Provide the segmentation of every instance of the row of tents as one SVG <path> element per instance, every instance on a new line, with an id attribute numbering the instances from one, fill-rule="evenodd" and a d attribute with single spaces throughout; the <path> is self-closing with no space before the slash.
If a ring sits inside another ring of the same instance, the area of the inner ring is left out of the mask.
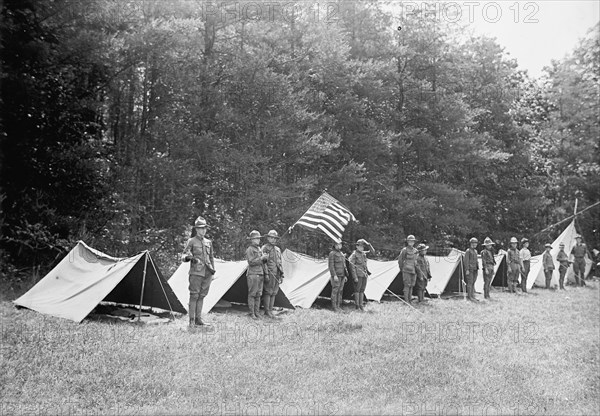
<path id="1" fill-rule="evenodd" d="M 182 263 L 168 280 L 161 274 L 148 250 L 130 258 L 114 258 L 94 249 L 80 241 L 60 263 L 24 295 L 14 301 L 15 305 L 37 311 L 41 313 L 81 322 L 100 302 L 108 302 L 154 308 L 183 314 L 187 313 L 189 263 Z M 282 254 L 283 265 L 285 277 L 275 303 L 279 307 L 292 309 L 296 307 L 310 308 L 318 297 L 329 297 L 331 292 L 327 259 L 318 259 L 286 249 Z M 236 303 L 247 303 L 246 261 L 231 261 L 215 260 L 216 273 L 203 306 L 203 313 L 209 313 L 220 300 Z M 427 256 L 431 267 L 432 278 L 427 287 L 430 296 L 435 297 L 466 292 L 462 260 L 463 252 L 454 249 L 445 257 Z M 380 302 L 385 293 L 399 297 L 403 292 L 403 284 L 397 261 L 379 261 L 370 259 L 367 264 L 371 274 L 368 279 L 365 295 L 368 300 Z M 507 279 L 506 252 L 500 251 L 495 257 L 496 263 L 492 285 L 505 288 Z M 545 286 L 545 279 L 542 264 L 542 255 L 533 256 L 527 285 L 529 289 L 535 284 Z M 556 259 L 559 243 L 565 243 L 565 250 L 568 254 L 575 243 L 575 225 L 573 221 L 554 242 L 551 254 Z M 479 292 L 483 292 L 483 280 L 481 266 L 475 288 Z M 344 298 L 352 299 L 352 283 L 344 287 Z M 551 284 L 558 285 L 558 263 Z M 592 261 L 586 257 L 586 276 L 591 269 Z M 571 267 L 566 279 L 574 281 Z"/>

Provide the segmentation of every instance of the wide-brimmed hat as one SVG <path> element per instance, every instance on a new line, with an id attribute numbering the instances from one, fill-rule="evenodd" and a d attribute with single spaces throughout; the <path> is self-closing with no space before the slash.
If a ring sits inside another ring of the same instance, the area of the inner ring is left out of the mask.
<path id="1" fill-rule="evenodd" d="M 207 223 L 205 219 L 203 217 L 199 216 L 195 221 L 194 223 L 194 227 L 197 228 L 208 228 Z"/>
<path id="2" fill-rule="evenodd" d="M 422 243 L 420 244 L 415 248 L 419 251 L 426 250 L 430 247 Z"/>
<path id="3" fill-rule="evenodd" d="M 510 243 L 517 243 L 518 245 L 518 239 L 517 241 L 516 237 L 512 237 L 510 240 Z"/>
<path id="4" fill-rule="evenodd" d="M 416 239 L 414 235 L 409 235 L 406 239 L 406 241 L 415 241 Z"/>
<path id="5" fill-rule="evenodd" d="M 580 234 L 576 234 L 575 238 L 578 239 L 582 239 L 582 236 Z"/>
<path id="6" fill-rule="evenodd" d="M 486 245 L 495 245 L 495 243 L 488 237 L 487 236 L 484 240 L 483 244 Z"/>
<path id="7" fill-rule="evenodd" d="M 370 244 L 364 239 L 359 239 L 358 241 L 357 239 L 356 245 L 361 245 L 365 247 L 366 247 Z"/>
<path id="8" fill-rule="evenodd" d="M 478 243 L 478 239 L 474 237 L 473 237 L 468 241 L 471 243 Z"/>
<path id="9" fill-rule="evenodd" d="M 276 230 L 271 230 L 267 233 L 266 237 L 280 238 Z"/>
<path id="10" fill-rule="evenodd" d="M 261 238 L 262 237 L 259 231 L 255 230 L 252 230 L 247 238 L 249 240 L 257 238 Z"/>
<path id="11" fill-rule="evenodd" d="M 547 248 L 552 248 L 552 245 L 550 243 L 546 243 L 544 247 Z"/>
<path id="12" fill-rule="evenodd" d="M 530 241 L 526 238 L 522 238 L 521 240 L 521 244 L 523 244 L 527 242 L 528 242 Z"/>

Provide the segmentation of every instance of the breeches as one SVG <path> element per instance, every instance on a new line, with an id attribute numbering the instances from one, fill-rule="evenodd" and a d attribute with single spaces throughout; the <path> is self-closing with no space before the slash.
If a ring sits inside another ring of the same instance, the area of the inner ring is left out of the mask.
<path id="1" fill-rule="evenodd" d="M 247 275 L 248 291 L 248 297 L 258 297 L 262 296 L 264 276 L 262 275 Z"/>
<path id="2" fill-rule="evenodd" d="M 212 279 L 212 275 L 209 275 L 208 277 L 196 275 L 189 275 L 189 286 L 190 298 L 193 299 L 204 298 L 208 293 Z"/>

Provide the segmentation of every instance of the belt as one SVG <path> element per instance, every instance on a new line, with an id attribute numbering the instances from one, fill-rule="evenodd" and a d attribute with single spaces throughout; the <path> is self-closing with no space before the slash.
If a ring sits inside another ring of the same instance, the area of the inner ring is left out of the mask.
<path id="1" fill-rule="evenodd" d="M 574 256 L 575 258 L 582 259 L 585 257 L 583 256 Z"/>

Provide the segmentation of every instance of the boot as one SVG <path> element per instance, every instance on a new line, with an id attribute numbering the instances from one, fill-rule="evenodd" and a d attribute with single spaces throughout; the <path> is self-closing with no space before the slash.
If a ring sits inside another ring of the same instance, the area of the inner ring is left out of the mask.
<path id="1" fill-rule="evenodd" d="M 409 288 L 405 287 L 404 290 L 404 300 L 409 304 L 411 304 L 412 292 L 412 288 L 408 287 Z"/>
<path id="2" fill-rule="evenodd" d="M 418 293 L 418 301 L 419 303 L 424 302 L 424 290 L 419 290 Z"/>
<path id="3" fill-rule="evenodd" d="M 191 328 L 195 327 L 195 317 L 194 317 L 190 315 L 189 320 L 189 327 Z"/>
<path id="4" fill-rule="evenodd" d="M 254 302 L 254 314 L 259 320 L 260 318 L 260 314 L 259 316 L 260 310 L 260 302 L 261 298 L 260 296 L 256 296 Z"/>
<path id="5" fill-rule="evenodd" d="M 365 310 L 364 305 L 364 292 L 360 292 L 362 293 L 359 293 L 359 306 L 361 311 L 363 311 Z"/>
<path id="6" fill-rule="evenodd" d="M 197 299 L 193 299 L 190 297 L 188 310 L 190 326 L 191 326 L 195 325 L 196 319 L 196 309 Z"/>
<path id="7" fill-rule="evenodd" d="M 527 284 L 525 279 L 523 279 L 521 288 L 523 293 L 527 293 Z"/>
<path id="8" fill-rule="evenodd" d="M 197 302 L 196 303 L 195 325 L 197 326 L 201 326 L 205 325 L 201 318 L 201 314 L 203 306 L 203 298 L 199 298 Z"/>
<path id="9" fill-rule="evenodd" d="M 550 289 L 551 279 L 547 278 L 546 277 L 545 283 L 545 287 L 546 289 Z M 560 283 L 562 287 L 562 282 L 560 282 Z"/>
<path id="10" fill-rule="evenodd" d="M 270 306 L 271 301 L 271 297 L 272 296 L 264 294 L 266 295 L 263 295 L 263 301 L 264 315 L 270 318 L 273 318 L 273 314 L 271 313 Z"/>
<path id="11" fill-rule="evenodd" d="M 257 318 L 254 313 L 254 299 L 256 299 L 252 296 L 248 296 L 248 304 L 249 314 L 250 318 L 254 319 L 258 319 Z"/>
<path id="12" fill-rule="evenodd" d="M 565 290 L 564 283 L 564 279 L 559 279 L 559 289 L 561 290 Z"/>
<path id="13" fill-rule="evenodd" d="M 338 305 L 338 299 L 337 295 L 332 294 L 331 297 L 331 302 L 333 311 L 336 312 L 339 310 Z"/>
<path id="14" fill-rule="evenodd" d="M 358 310 L 360 309 L 359 297 L 359 293 L 354 293 L 355 309 Z"/>

